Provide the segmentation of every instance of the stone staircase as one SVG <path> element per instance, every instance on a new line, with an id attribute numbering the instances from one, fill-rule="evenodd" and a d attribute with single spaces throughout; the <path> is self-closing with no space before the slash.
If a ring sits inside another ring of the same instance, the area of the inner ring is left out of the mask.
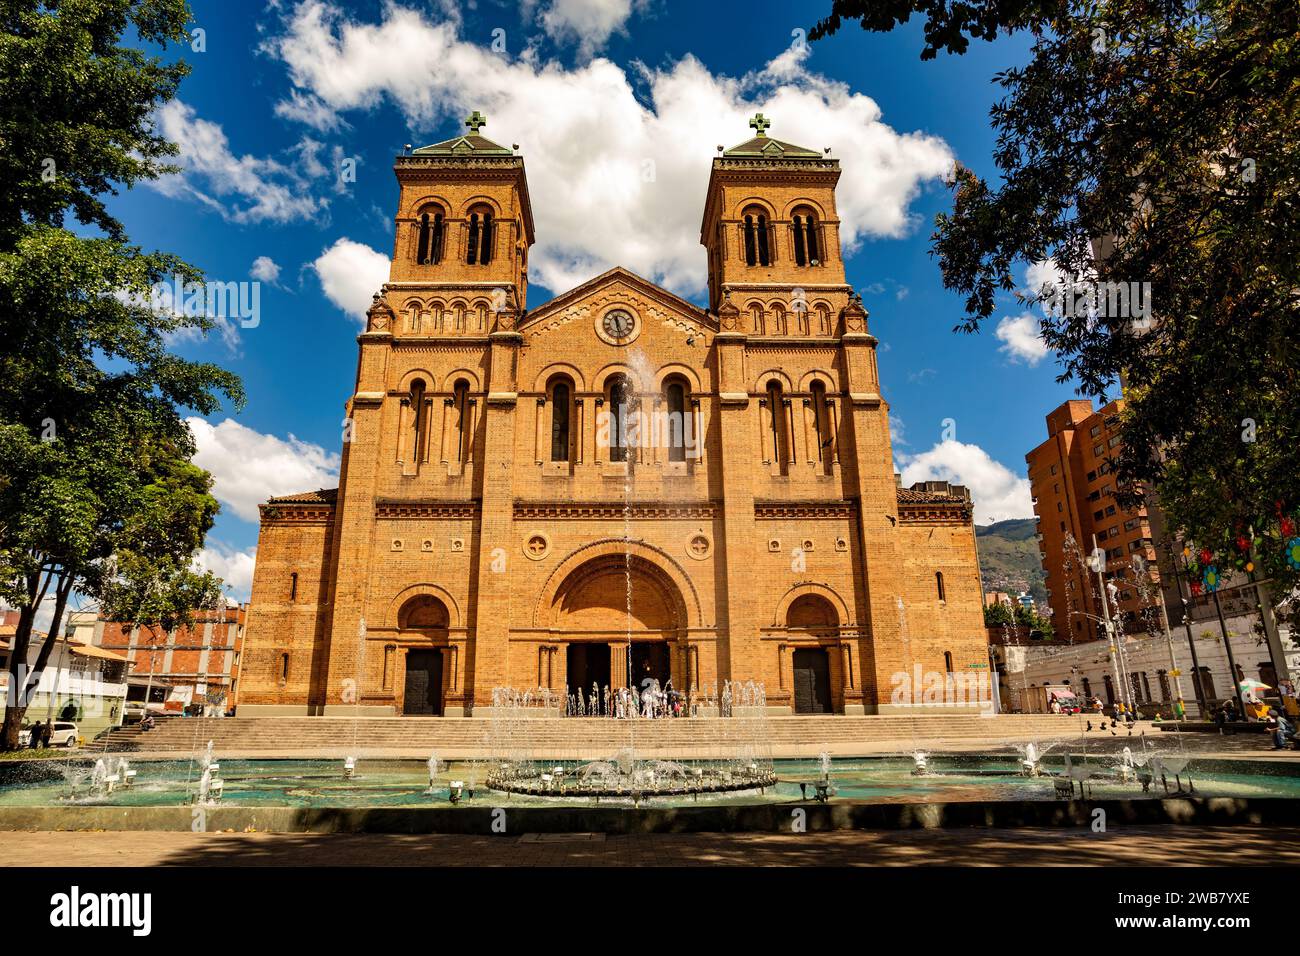
<path id="1" fill-rule="evenodd" d="M 98 751 L 191 752 L 212 740 L 217 751 L 225 755 L 335 755 L 345 751 L 417 756 L 434 751 L 449 757 L 482 755 L 493 731 L 491 718 L 442 718 L 257 717 L 253 718 L 172 718 L 159 721 L 153 730 L 145 733 L 136 725 L 99 736 L 91 746 Z M 1055 715 L 995 715 L 853 716 L 829 715 L 767 717 L 767 734 L 775 756 L 813 756 L 825 749 L 838 756 L 920 748 L 975 749 L 1031 740 L 1044 741 L 1078 737 L 1084 726 L 1080 719 Z M 527 726 L 527 746 L 542 758 L 577 758 L 608 753 L 634 740 L 638 749 L 649 754 L 703 757 L 750 733 L 739 720 L 707 718 L 619 721 L 603 718 L 530 719 L 515 727 Z"/>

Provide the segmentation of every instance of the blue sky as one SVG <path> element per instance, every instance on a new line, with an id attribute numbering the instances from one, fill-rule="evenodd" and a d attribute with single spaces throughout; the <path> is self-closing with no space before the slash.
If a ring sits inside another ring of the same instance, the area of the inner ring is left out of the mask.
<path id="1" fill-rule="evenodd" d="M 744 119 L 759 109 L 772 119 L 771 135 L 816 148 L 830 146 L 841 163 L 840 212 L 853 243 L 847 271 L 870 313 L 870 330 L 883 342 L 879 367 L 900 440 L 894 451 L 906 478 L 951 477 L 974 487 L 978 520 L 1030 515 L 1023 455 L 1045 437 L 1043 415 L 1075 393 L 1054 381 L 1057 370 L 1013 296 L 978 337 L 951 332 L 962 313 L 959 297 L 945 292 L 928 243 L 934 215 L 950 204 L 940 177 L 953 159 L 991 175 L 988 108 L 999 95 L 993 73 L 1025 59 L 1028 45 L 1020 38 L 973 46 L 966 55 L 922 62 L 919 22 L 883 36 L 848 26 L 836 37 L 805 46 L 801 35 L 830 4 L 686 3 L 675 0 L 487 0 L 461 5 L 417 0 L 370 2 L 192 0 L 203 51 L 179 50 L 194 70 L 157 122 L 182 148 L 183 174 L 129 191 L 110 203 L 135 243 L 178 253 L 219 281 L 262 279 L 260 324 L 174 345 L 187 356 L 217 361 L 243 376 L 248 405 L 195 424 L 202 464 L 214 472 L 223 509 L 204 558 L 246 598 L 257 535 L 255 504 L 267 496 L 333 483 L 345 402 L 355 373 L 358 314 L 385 275 L 396 190 L 391 158 L 405 145 L 436 142 L 460 132 L 469 107 L 488 114 L 485 136 L 521 147 L 538 219 L 529 307 L 610 266 L 624 265 L 703 305 L 704 251 L 697 243 L 704 184 L 716 145 L 732 146 L 751 135 Z M 584 241 L 575 225 L 598 210 L 600 223 Z"/>

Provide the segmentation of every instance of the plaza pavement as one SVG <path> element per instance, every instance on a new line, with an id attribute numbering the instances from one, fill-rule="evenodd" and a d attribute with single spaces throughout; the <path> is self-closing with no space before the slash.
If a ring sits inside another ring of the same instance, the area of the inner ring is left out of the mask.
<path id="1" fill-rule="evenodd" d="M 731 833 L 607 835 L 601 834 L 526 834 L 511 836 L 134 832 L 0 832 L 0 859 L 4 866 L 59 867 L 169 866 L 516 866 L 531 867 L 554 866 L 915 866 L 952 865 L 982 867 L 1027 866 L 1300 866 L 1300 827 L 1157 827 L 1113 827 L 1104 833 L 1044 828 L 883 831 L 841 831 L 795 834 Z"/>

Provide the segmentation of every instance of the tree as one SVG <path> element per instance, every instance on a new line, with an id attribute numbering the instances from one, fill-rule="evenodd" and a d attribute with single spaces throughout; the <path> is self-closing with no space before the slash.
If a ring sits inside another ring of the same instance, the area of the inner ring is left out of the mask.
<path id="1" fill-rule="evenodd" d="M 1001 31 L 1029 31 L 1035 39 L 1029 64 L 997 74 L 1006 97 L 991 109 L 999 183 L 990 183 L 963 166 L 955 171 L 953 210 L 938 217 L 932 243 L 947 287 L 966 296 L 961 331 L 976 332 L 1017 286 L 1014 270 L 1031 263 L 1051 263 L 1062 277 L 1022 296 L 1041 311 L 1041 337 L 1085 395 L 1105 396 L 1122 379 L 1126 401 L 1122 445 L 1114 459 L 1123 504 L 1134 507 L 1154 489 L 1173 531 L 1209 553 L 1208 567 L 1233 566 L 1275 579 L 1275 593 L 1292 594 L 1300 582 L 1300 401 L 1300 136 L 1300 7 L 1292 0 L 1141 0 L 838 0 L 812 35 L 825 36 L 855 18 L 867 29 L 888 30 L 916 13 L 926 17 L 924 58 L 964 51 L 970 39 L 992 39 Z"/>
<path id="2" fill-rule="evenodd" d="M 1013 604 L 1000 602 L 984 607 L 984 626 L 994 628 L 1015 626 L 1025 628 L 1028 634 L 1036 639 L 1051 639 L 1054 635 L 1054 629 L 1050 620 L 1039 615 L 1034 608 L 1025 606 L 1017 602 Z"/>
<path id="3" fill-rule="evenodd" d="M 145 252 L 127 243 L 122 226 L 106 211 L 103 195 L 169 169 L 157 160 L 176 149 L 155 135 L 148 118 L 158 104 L 171 98 L 186 69 L 119 44 L 128 27 L 143 42 L 166 44 L 187 38 L 188 9 L 183 0 L 0 0 L 6 33 L 0 37 L 0 336 L 6 347 L 0 355 L 0 595 L 21 610 L 10 654 L 10 696 L 0 737 L 0 749 L 15 749 L 31 682 L 25 664 L 37 609 L 49 595 L 55 599 L 52 633 L 57 635 L 68 597 L 74 589 L 96 597 L 122 577 L 112 557 L 142 540 L 142 521 L 166 519 L 151 543 L 152 558 L 186 568 L 216 510 L 186 495 L 170 502 L 160 498 L 159 485 L 179 481 L 195 448 L 181 409 L 209 414 L 221 407 L 222 397 L 240 405 L 243 393 L 237 377 L 213 365 L 183 359 L 167 351 L 165 335 L 189 329 L 207 334 L 211 318 L 154 309 L 149 292 L 156 283 L 199 280 L 199 272 L 170 254 Z M 62 227 L 67 213 L 101 235 L 78 235 Z M 46 642 L 33 670 L 43 669 L 52 642 Z"/>

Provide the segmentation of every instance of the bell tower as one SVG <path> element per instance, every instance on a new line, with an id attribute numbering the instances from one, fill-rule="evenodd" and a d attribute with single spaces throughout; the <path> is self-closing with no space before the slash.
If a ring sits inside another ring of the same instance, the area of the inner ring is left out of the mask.
<path id="1" fill-rule="evenodd" d="M 845 270 L 840 252 L 839 223 L 834 191 L 840 175 L 839 162 L 819 152 L 770 137 L 767 132 L 772 122 L 759 112 L 748 123 L 755 133 L 752 139 L 724 151 L 713 160 L 702 223 L 701 242 L 708 251 L 709 308 L 716 312 L 727 297 L 742 310 L 746 292 L 761 295 L 803 289 L 811 297 L 845 292 Z"/>
<path id="2" fill-rule="evenodd" d="M 480 134 L 487 119 L 475 109 L 465 121 L 468 133 L 397 156 L 394 169 L 399 185 L 394 248 L 388 286 L 390 302 L 394 292 L 442 293 L 485 296 L 493 300 L 492 312 L 522 313 L 526 303 L 528 251 L 535 238 L 523 158 Z"/>

